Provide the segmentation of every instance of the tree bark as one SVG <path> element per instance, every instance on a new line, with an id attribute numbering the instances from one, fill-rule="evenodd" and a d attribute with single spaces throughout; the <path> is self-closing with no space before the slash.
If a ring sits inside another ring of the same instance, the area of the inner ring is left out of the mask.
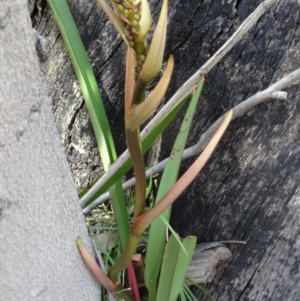
<path id="1" fill-rule="evenodd" d="M 260 105 L 246 115 L 233 122 L 210 162 L 188 190 L 173 207 L 172 223 L 181 236 L 193 234 L 198 237 L 198 243 L 230 239 L 247 241 L 247 245 L 228 245 L 234 256 L 229 263 L 218 270 L 217 276 L 207 289 L 218 301 L 233 300 L 284 300 L 293 301 L 299 299 L 300 281 L 299 215 L 300 211 L 299 194 L 300 162 L 299 139 L 300 124 L 299 87 L 287 88 L 288 98 L 287 102 L 273 101 Z M 299 67 L 300 52 L 299 5 L 297 1 L 281 0 L 261 18 L 241 42 L 208 74 L 189 144 L 196 143 L 201 133 L 226 110 L 255 93 L 266 88 L 280 78 Z M 229 1 L 199 0 L 169 1 L 168 43 L 166 57 L 173 53 L 176 63 L 167 99 L 228 39 L 242 22 L 262 1 L 258 0 Z M 77 187 L 88 185 L 102 171 L 86 110 L 66 50 L 47 6 L 37 24 L 38 31 L 47 38 L 49 52 L 48 75 L 49 89 L 61 139 L 67 153 L 73 160 L 71 166 Z M 123 123 L 124 47 L 95 1 L 68 0 L 92 63 L 112 124 L 113 132 L 119 153 L 124 150 Z M 179 117 L 162 137 L 160 158 L 169 156 L 180 121 Z M 155 20 L 162 1 L 151 0 Z M 199 292 L 199 300 L 210 300 L 207 296 Z"/>
<path id="2" fill-rule="evenodd" d="M 0 301 L 29 300 L 69 300 L 100 300 L 100 288 L 85 265 L 76 247 L 76 237 L 81 236 L 86 245 L 91 247 L 71 175 L 58 136 L 45 83 L 45 75 L 41 69 L 35 47 L 37 35 L 31 26 L 27 8 L 27 1 L 23 0 L 6 1 L 0 0 L 0 156 Z"/>

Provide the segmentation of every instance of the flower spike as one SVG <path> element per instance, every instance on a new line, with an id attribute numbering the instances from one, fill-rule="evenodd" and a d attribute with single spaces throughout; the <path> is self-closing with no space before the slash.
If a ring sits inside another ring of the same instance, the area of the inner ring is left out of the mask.
<path id="1" fill-rule="evenodd" d="M 128 46 L 130 45 L 130 41 L 128 39 L 128 34 L 123 22 L 122 21 L 120 18 L 110 6 L 103 0 L 97 0 L 97 1 L 117 31 L 121 36 L 124 41 Z"/>

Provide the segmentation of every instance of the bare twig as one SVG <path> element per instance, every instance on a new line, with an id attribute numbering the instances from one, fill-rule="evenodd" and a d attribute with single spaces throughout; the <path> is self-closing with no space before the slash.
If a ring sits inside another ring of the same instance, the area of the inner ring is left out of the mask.
<path id="1" fill-rule="evenodd" d="M 275 99 L 286 100 L 287 96 L 287 93 L 282 91 L 272 91 L 273 88 L 280 87 L 285 88 L 289 86 L 297 83 L 300 79 L 300 69 L 298 69 L 265 90 L 257 93 L 253 96 L 244 101 L 233 108 L 233 115 L 232 120 L 236 119 L 257 105 L 267 100 L 271 99 Z M 183 160 L 197 155 L 201 153 L 216 130 L 223 120 L 226 115 L 225 112 L 218 120 L 213 123 L 209 129 L 200 136 L 198 143 L 184 150 L 183 156 Z M 146 178 L 148 178 L 163 171 L 167 163 L 168 159 L 167 158 L 150 168 L 146 172 Z M 98 198 L 89 206 L 84 209 L 83 212 L 85 214 L 91 211 L 95 207 L 109 199 L 109 193 L 105 193 Z M 122 184 L 125 191 L 135 185 L 135 179 L 134 177 Z"/>
<path id="2" fill-rule="evenodd" d="M 144 139 L 168 112 L 170 112 L 177 102 L 184 97 L 189 95 L 193 91 L 193 87 L 197 85 L 200 81 L 233 47 L 249 30 L 269 8 L 277 2 L 277 0 L 265 0 L 255 10 L 239 27 L 236 31 L 214 55 L 191 77 L 183 84 L 173 96 L 148 124 L 141 133 L 141 138 Z M 119 168 L 127 161 L 130 155 L 127 149 L 113 164 L 110 168 L 93 186 L 81 199 L 80 202 L 82 207 Z M 90 208 L 95 207 L 95 201 L 88 207 Z M 87 207 L 86 207 L 83 212 L 88 212 Z"/>
<path id="3" fill-rule="evenodd" d="M 262 91 L 257 93 L 234 107 L 233 112 L 232 120 L 243 115 L 257 105 L 267 100 L 271 99 L 275 99 L 286 100 L 287 96 L 287 93 L 282 91 L 277 91 L 296 84 L 300 81 L 300 68 L 299 68 L 275 83 L 266 89 Z M 212 136 L 223 120 L 227 113 L 225 113 L 211 125 L 209 129 L 201 135 L 199 141 L 195 145 L 188 148 L 184 150 L 183 156 L 183 160 L 197 155 L 202 152 L 205 147 Z M 146 172 L 146 177 L 148 178 L 163 171 L 167 163 L 168 159 L 167 158 L 150 168 Z M 105 193 L 98 198 L 89 206 L 84 209 L 83 212 L 86 213 L 93 209 L 96 206 L 108 200 L 109 198 L 109 193 Z M 135 178 L 132 178 L 124 183 L 123 184 L 123 189 L 125 190 L 130 188 L 135 185 Z"/>

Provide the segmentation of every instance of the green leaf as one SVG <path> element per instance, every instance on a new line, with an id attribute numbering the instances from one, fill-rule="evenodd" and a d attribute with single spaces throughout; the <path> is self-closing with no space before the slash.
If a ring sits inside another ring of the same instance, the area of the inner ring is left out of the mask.
<path id="1" fill-rule="evenodd" d="M 191 100 L 185 115 L 178 135 L 171 154 L 171 159 L 168 161 L 161 179 L 159 189 L 157 194 L 156 203 L 160 200 L 163 195 L 174 185 L 177 180 L 183 153 L 190 129 L 191 124 L 198 104 L 203 85 L 201 81 L 196 91 Z M 150 230 L 146 259 L 145 279 L 145 283 L 149 291 L 149 301 L 155 300 L 158 278 L 160 270 L 165 242 L 166 236 L 166 229 L 165 225 L 161 219 L 157 219 L 152 224 Z M 171 207 L 164 211 L 164 212 L 161 216 L 169 222 Z"/>
<path id="2" fill-rule="evenodd" d="M 184 253 L 181 247 L 178 243 L 174 235 L 171 235 L 169 241 L 166 245 L 162 265 L 161 273 L 157 292 L 156 301 L 176 301 L 177 299 L 185 279 L 186 273 L 191 261 L 196 244 L 197 238 L 192 236 L 185 238 L 182 242 L 187 252 L 187 254 Z"/>
<path id="3" fill-rule="evenodd" d="M 105 170 L 115 161 L 117 157 L 110 128 L 95 77 L 94 75 L 76 25 L 66 0 L 48 0 L 49 4 L 59 28 L 69 53 L 75 72 L 77 76 L 84 99 L 91 119 L 103 165 Z M 127 215 L 124 194 L 122 188 L 121 181 L 117 181 L 110 191 L 119 232 L 121 247 L 125 248 L 126 242 L 129 236 L 129 223 Z"/>

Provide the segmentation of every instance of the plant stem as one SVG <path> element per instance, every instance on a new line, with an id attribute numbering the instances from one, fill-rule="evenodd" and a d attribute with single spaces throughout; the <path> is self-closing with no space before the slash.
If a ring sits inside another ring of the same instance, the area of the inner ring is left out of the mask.
<path id="1" fill-rule="evenodd" d="M 178 196 L 182 193 L 198 174 L 206 163 L 225 131 L 230 121 L 232 114 L 230 111 L 203 152 L 199 157 L 185 173 L 167 193 L 162 198 L 156 205 L 146 212 L 136 218 L 131 229 L 130 235 L 125 249 L 116 263 L 110 270 L 108 276 L 112 281 L 116 282 L 118 274 L 123 270 L 127 268 L 131 261 L 132 257 L 135 252 L 141 235 L 152 222 L 156 218 L 168 207 L 176 200 Z"/>
<path id="2" fill-rule="evenodd" d="M 136 250 L 138 243 L 139 243 L 140 235 L 136 235 L 131 232 L 125 249 L 122 253 L 119 259 L 116 263 L 109 271 L 108 275 L 111 280 L 116 282 L 118 277 L 118 274 L 128 267 L 131 262 L 132 257 Z"/>
<path id="3" fill-rule="evenodd" d="M 126 138 L 127 144 L 133 164 L 134 174 L 135 172 L 136 183 L 135 198 L 134 219 L 140 215 L 144 212 L 145 204 L 146 179 L 144 162 L 142 150 L 141 145 L 139 129 L 133 130 L 135 131 L 130 131 L 126 129 Z"/>

